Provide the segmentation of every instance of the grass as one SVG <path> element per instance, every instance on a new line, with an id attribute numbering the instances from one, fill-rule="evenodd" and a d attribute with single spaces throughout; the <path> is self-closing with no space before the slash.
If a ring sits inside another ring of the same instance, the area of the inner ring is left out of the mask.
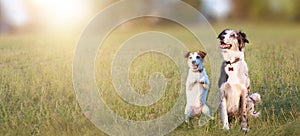
<path id="1" fill-rule="evenodd" d="M 105 135 L 86 118 L 76 100 L 76 96 L 72 84 L 72 67 L 74 51 L 79 36 L 73 36 L 45 34 L 24 34 L 12 36 L 0 36 L 0 135 Z M 246 53 L 245 57 L 249 67 L 252 91 L 260 93 L 263 101 L 257 108 L 261 113 L 260 118 L 249 118 L 249 126 L 251 130 L 247 135 L 294 135 L 299 134 L 299 123 L 300 95 L 299 91 L 300 85 L 300 59 L 300 45 L 299 34 L 300 25 L 270 25 L 235 24 L 228 27 L 244 30 L 248 35 L 250 43 L 246 48 Z M 134 60 L 129 71 L 129 79 L 133 88 L 140 94 L 145 94 L 149 92 L 148 79 L 152 73 L 159 71 L 164 75 L 167 82 L 165 95 L 157 103 L 146 107 L 134 106 L 123 101 L 114 90 L 111 80 L 110 65 L 115 54 L 120 44 L 134 34 L 148 30 L 152 30 L 152 28 L 142 28 L 132 32 L 124 34 L 121 30 L 116 30 L 105 42 L 98 54 L 95 67 L 96 78 L 98 87 L 103 89 L 100 94 L 110 108 L 120 116 L 125 119 L 140 121 L 150 120 L 161 116 L 168 112 L 176 101 L 179 95 L 180 81 L 180 74 L 173 61 L 160 53 L 147 53 Z M 221 128 L 219 113 L 214 114 L 217 119 L 200 128 L 191 128 L 183 124 L 168 135 L 241 135 L 239 123 L 233 123 L 231 132 L 224 132 Z M 186 44 L 190 50 L 198 49 L 194 40 L 187 32 L 178 32 L 178 28 L 166 27 L 168 28 L 154 28 L 173 34 Z M 227 26 L 217 24 L 213 26 L 218 33 Z"/>

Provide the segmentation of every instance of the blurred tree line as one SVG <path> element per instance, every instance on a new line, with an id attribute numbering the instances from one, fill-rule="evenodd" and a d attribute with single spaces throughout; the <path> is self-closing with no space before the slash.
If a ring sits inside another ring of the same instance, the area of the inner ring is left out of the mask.
<path id="1" fill-rule="evenodd" d="M 300 0 L 229 0 L 231 4 L 231 8 L 227 18 L 227 20 L 247 20 L 268 21 L 277 21 L 296 22 L 300 22 Z M 200 11 L 204 11 L 202 5 L 204 0 L 181 0 L 187 3 L 196 9 Z M 145 6 L 150 5 L 148 4 L 152 2 L 151 1 L 147 1 L 145 5 Z M 112 1 L 115 2 L 119 0 L 117 0 Z"/>
<path id="2" fill-rule="evenodd" d="M 257 20 L 276 21 L 295 21 L 299 22 L 300 20 L 300 1 L 298 0 L 232 0 L 233 7 L 231 12 L 230 17 L 236 19 L 246 19 Z"/>
<path id="3" fill-rule="evenodd" d="M 209 21 L 230 21 L 234 20 L 259 21 L 270 21 L 293 22 L 300 22 L 300 0 L 180 0 L 185 2 L 201 12 Z M 30 1 L 14 0 L 15 1 L 23 2 L 24 6 L 27 11 L 23 13 L 18 11 L 19 14 L 27 14 L 28 18 L 26 26 L 21 29 L 27 29 L 39 28 L 52 30 L 53 27 L 67 28 L 73 24 L 79 27 L 81 25 L 86 23 L 98 13 L 114 3 L 121 0 L 77 0 L 80 1 L 84 1 L 85 4 L 80 6 L 85 7 L 84 14 L 82 18 L 67 21 L 63 20 L 53 19 L 53 17 L 58 12 L 52 12 L 58 9 L 55 8 L 47 8 L 52 10 L 46 13 L 41 10 L 45 7 L 39 7 L 38 2 Z M 141 0 L 141 3 L 133 3 L 128 7 L 121 8 L 122 13 L 126 14 L 136 10 L 133 9 L 141 9 L 150 14 L 156 12 L 154 7 L 159 6 L 163 6 L 166 14 L 176 14 L 174 11 L 183 9 L 176 9 L 176 2 L 181 1 L 179 0 Z M 2 2 L 5 2 L 11 5 L 12 9 L 18 9 L 18 6 L 14 5 L 12 1 L 0 0 L 0 34 L 3 33 L 12 31 L 22 28 L 13 24 L 8 18 L 17 17 L 21 17 L 15 13 L 17 12 L 5 11 L 8 7 Z M 153 17 L 149 19 L 149 17 L 143 22 L 153 24 L 160 23 L 167 20 Z M 184 17 L 185 21 L 195 22 L 196 18 L 189 16 L 189 13 L 182 13 L 185 15 L 177 15 Z M 120 18 L 120 13 L 112 13 L 108 18 Z M 70 6 L 72 7 L 73 2 L 70 2 Z M 74 11 L 79 10 L 74 7 Z M 66 23 L 60 23 L 58 22 L 65 22 Z"/>
<path id="4" fill-rule="evenodd" d="M 248 20 L 269 21 L 275 21 L 300 22 L 300 0 L 230 0 L 231 2 L 231 9 L 229 14 L 230 15 L 226 18 L 232 20 Z M 202 11 L 203 10 L 201 5 L 203 1 L 201 0 L 181 0 L 189 4 L 200 11 Z"/>

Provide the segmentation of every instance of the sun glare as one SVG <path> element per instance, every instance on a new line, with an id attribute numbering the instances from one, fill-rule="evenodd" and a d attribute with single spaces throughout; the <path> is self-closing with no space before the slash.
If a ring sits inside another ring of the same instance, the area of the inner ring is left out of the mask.
<path id="1" fill-rule="evenodd" d="M 84 0 L 32 0 L 33 3 L 37 9 L 38 13 L 39 11 L 42 15 L 45 22 L 46 23 L 52 25 L 62 25 L 66 26 L 80 22 L 87 14 L 88 6 L 86 1 Z"/>

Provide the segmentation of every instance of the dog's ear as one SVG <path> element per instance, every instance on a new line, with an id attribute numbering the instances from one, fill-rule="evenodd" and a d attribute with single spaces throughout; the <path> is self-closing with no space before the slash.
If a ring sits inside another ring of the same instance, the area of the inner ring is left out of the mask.
<path id="1" fill-rule="evenodd" d="M 239 43 L 249 43 L 249 39 L 248 41 L 246 34 L 240 31 L 238 33 L 238 37 Z"/>
<path id="2" fill-rule="evenodd" d="M 237 35 L 238 33 L 238 35 L 237 39 L 239 44 L 239 50 L 241 51 L 245 48 L 245 44 L 250 42 L 248 40 L 248 38 L 247 40 L 246 34 L 240 31 L 238 31 Z"/>
<path id="3" fill-rule="evenodd" d="M 205 58 L 206 54 L 206 53 L 200 50 L 199 49 L 198 54 L 203 58 Z"/>
<path id="4" fill-rule="evenodd" d="M 187 52 L 184 57 L 187 59 L 189 57 L 190 53 L 191 52 Z"/>

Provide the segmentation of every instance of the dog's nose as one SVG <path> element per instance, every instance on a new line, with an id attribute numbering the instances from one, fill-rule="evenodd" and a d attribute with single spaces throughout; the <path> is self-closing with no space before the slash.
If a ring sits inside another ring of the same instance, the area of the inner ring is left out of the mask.
<path id="1" fill-rule="evenodd" d="M 196 62 L 197 61 L 192 61 L 192 64 L 195 64 Z"/>

